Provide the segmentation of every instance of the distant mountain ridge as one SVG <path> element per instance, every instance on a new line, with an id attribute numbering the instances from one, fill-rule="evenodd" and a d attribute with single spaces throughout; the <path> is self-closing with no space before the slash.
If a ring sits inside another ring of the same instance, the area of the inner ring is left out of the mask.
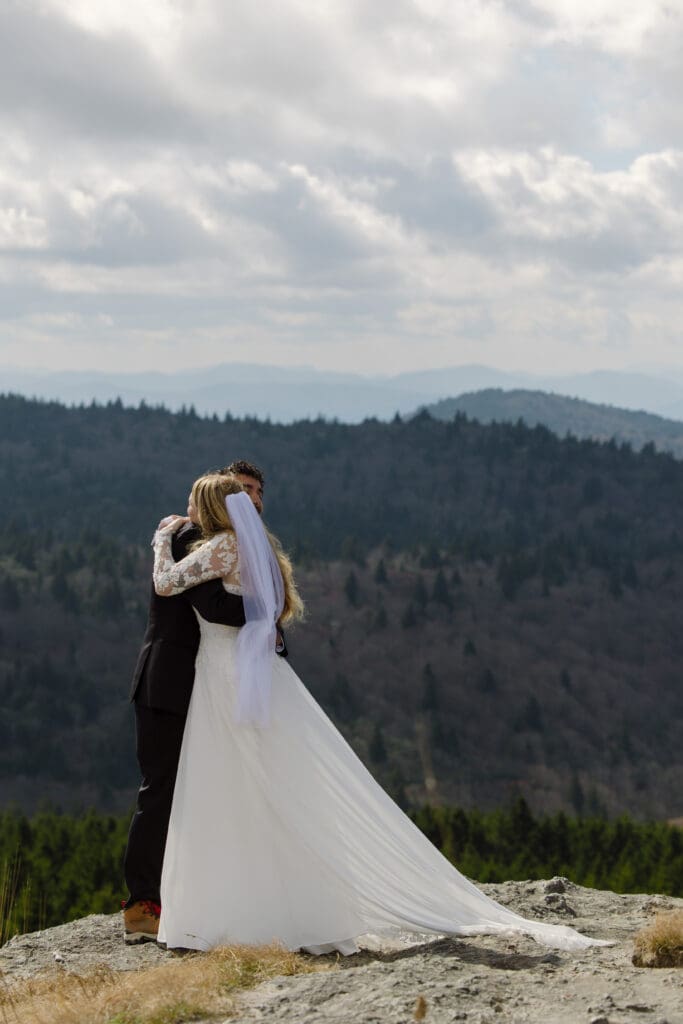
<path id="1" fill-rule="evenodd" d="M 305 366 L 280 366 L 234 363 L 173 372 L 117 373 L 82 371 L 47 372 L 0 367 L 0 391 L 74 404 L 111 401 L 119 397 L 126 406 L 148 405 L 162 405 L 173 411 L 192 406 L 202 415 L 231 413 L 234 417 L 253 416 L 282 423 L 321 416 L 354 424 L 368 418 L 391 419 L 395 414 L 408 415 L 420 406 L 474 391 L 493 388 L 542 390 L 674 418 L 683 418 L 683 371 L 649 373 L 600 371 L 570 375 L 536 375 L 524 372 L 507 372 L 476 364 L 394 374 L 368 376 L 319 370 Z"/>
<path id="2" fill-rule="evenodd" d="M 520 420 L 531 427 L 543 425 L 561 437 L 570 434 L 578 438 L 626 443 L 638 450 L 652 442 L 658 450 L 669 452 L 679 458 L 683 458 L 683 422 L 640 411 L 634 411 L 541 391 L 518 389 L 507 391 L 497 388 L 468 393 L 431 404 L 423 408 L 436 419 L 448 420 L 460 412 L 482 423 L 514 423 Z"/>

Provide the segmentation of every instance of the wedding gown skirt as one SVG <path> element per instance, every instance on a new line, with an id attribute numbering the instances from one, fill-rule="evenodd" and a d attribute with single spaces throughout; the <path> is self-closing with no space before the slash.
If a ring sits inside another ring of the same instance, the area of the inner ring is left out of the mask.
<path id="1" fill-rule="evenodd" d="M 552 948 L 579 949 L 595 943 L 572 929 L 526 920 L 490 899 L 452 866 L 378 785 L 284 659 L 274 657 L 270 726 L 265 728 L 235 723 L 235 642 L 238 630 L 200 620 L 202 636 L 175 789 L 161 884 L 162 909 L 159 939 L 169 946 L 206 950 L 219 944 L 258 944 L 276 941 L 293 950 L 354 952 L 362 935 L 397 936 L 405 933 L 529 935 Z"/>

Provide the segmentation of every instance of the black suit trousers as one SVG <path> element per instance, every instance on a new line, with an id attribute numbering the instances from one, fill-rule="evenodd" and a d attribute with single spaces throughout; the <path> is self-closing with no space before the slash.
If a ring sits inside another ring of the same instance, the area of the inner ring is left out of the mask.
<path id="1" fill-rule="evenodd" d="M 160 881 L 175 781 L 186 719 L 186 715 L 144 706 L 135 702 L 137 756 L 142 776 L 142 782 L 138 793 L 136 810 L 132 818 L 124 861 L 125 880 L 130 894 L 126 906 L 140 900 L 150 900 L 160 904 Z"/>

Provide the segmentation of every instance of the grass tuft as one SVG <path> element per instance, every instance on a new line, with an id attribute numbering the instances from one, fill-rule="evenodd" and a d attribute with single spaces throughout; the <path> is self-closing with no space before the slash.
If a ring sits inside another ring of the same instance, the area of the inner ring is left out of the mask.
<path id="1" fill-rule="evenodd" d="M 683 967 L 683 910 L 658 914 L 654 921 L 635 936 L 632 961 L 635 966 L 644 967 Z"/>
<path id="2" fill-rule="evenodd" d="M 4 944 L 16 931 L 14 920 L 16 908 L 17 892 L 19 876 L 19 858 L 16 854 L 11 861 L 4 860 L 0 871 L 0 946 Z"/>
<path id="3" fill-rule="evenodd" d="M 60 971 L 46 972 L 33 978 L 9 982 L 0 977 L 0 1021 L 4 1024 L 178 1024 L 219 1015 L 224 1019 L 235 1012 L 237 993 L 270 977 L 303 973 L 329 969 L 329 963 L 316 962 L 272 944 L 265 946 L 221 946 L 208 953 L 188 954 L 140 971 L 116 972 L 105 966 L 100 966 L 83 975 Z"/>
<path id="4" fill-rule="evenodd" d="M 422 1021 L 426 1018 L 428 1006 L 424 996 L 420 995 L 417 1000 L 414 1009 L 414 1013 L 413 1017 L 414 1021 Z"/>

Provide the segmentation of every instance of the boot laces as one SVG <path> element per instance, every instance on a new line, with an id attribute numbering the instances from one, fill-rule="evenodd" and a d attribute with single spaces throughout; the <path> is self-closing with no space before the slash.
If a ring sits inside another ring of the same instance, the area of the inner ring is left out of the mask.
<path id="1" fill-rule="evenodd" d="M 155 917 L 160 917 L 161 911 L 161 905 L 151 900 L 144 900 L 140 902 L 145 911 Z M 121 902 L 121 907 L 125 910 L 127 906 L 127 901 L 123 900 Z"/>
<path id="2" fill-rule="evenodd" d="M 142 900 L 142 905 L 147 912 L 157 918 L 159 918 L 161 913 L 161 905 L 151 900 Z"/>

